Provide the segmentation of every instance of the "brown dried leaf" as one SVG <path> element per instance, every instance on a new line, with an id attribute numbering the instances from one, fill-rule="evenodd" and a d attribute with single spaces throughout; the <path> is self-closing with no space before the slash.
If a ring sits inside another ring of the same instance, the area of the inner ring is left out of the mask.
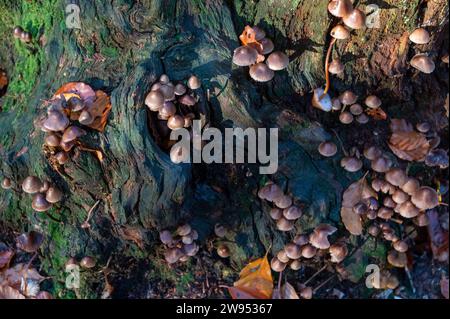
<path id="1" fill-rule="evenodd" d="M 1 71 L 0 72 L 0 90 L 1 90 L 8 84 L 8 80 L 7 75 L 5 72 Z"/>
<path id="2" fill-rule="evenodd" d="M 397 132 L 393 133 L 391 137 L 389 142 L 389 146 L 395 155 L 401 159 L 409 161 L 424 161 L 425 157 L 430 149 L 430 145 L 428 141 L 423 134 L 414 131 L 408 132 L 402 131 L 404 132 Z"/>
<path id="3" fill-rule="evenodd" d="M 36 269 L 32 268 L 27 268 L 27 264 L 23 263 L 20 263 L 6 270 L 4 273 L 0 274 L 0 282 L 4 282 L 13 288 L 20 289 L 22 279 L 30 279 L 35 280 L 39 282 L 43 281 L 46 277 L 41 276 Z"/>
<path id="4" fill-rule="evenodd" d="M 131 226 L 125 226 L 120 229 L 120 236 L 124 239 L 129 241 L 133 241 L 140 249 L 144 249 L 145 238 L 145 234 L 142 228 Z"/>
<path id="5" fill-rule="evenodd" d="M 287 282 L 282 286 L 281 291 L 281 295 L 282 299 L 300 299 L 293 286 Z"/>
<path id="6" fill-rule="evenodd" d="M 377 198 L 377 195 L 372 188 L 368 184 L 365 177 L 354 183 L 350 185 L 344 193 L 343 198 L 341 212 L 341 218 L 344 225 L 349 232 L 354 235 L 362 235 L 362 221 L 360 216 L 353 212 L 353 207 L 358 203 L 367 198 L 372 197 Z"/>
<path id="7" fill-rule="evenodd" d="M 26 299 L 25 296 L 20 293 L 19 290 L 18 290 L 6 285 L 0 285 L 0 299 Z"/>
<path id="8" fill-rule="evenodd" d="M 98 131 L 103 132 L 107 123 L 108 117 L 112 107 L 109 96 L 105 92 L 98 90 L 96 93 L 96 99 L 93 104 L 89 108 L 89 112 L 94 118 L 94 122 L 87 126 Z"/>

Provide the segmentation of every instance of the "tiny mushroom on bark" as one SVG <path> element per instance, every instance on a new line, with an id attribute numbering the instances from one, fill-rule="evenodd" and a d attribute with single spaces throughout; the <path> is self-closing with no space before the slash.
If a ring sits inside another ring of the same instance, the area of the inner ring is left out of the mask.
<path id="1" fill-rule="evenodd" d="M 391 167 L 392 165 L 392 161 L 388 158 L 387 157 L 382 155 L 371 162 L 371 168 L 375 171 L 379 173 L 383 173 L 388 171 Z"/>
<path id="2" fill-rule="evenodd" d="M 382 155 L 382 150 L 375 146 L 369 146 L 371 147 L 366 147 L 363 152 L 364 156 L 369 160 L 374 160 Z"/>
<path id="3" fill-rule="evenodd" d="M 73 141 L 86 134 L 86 131 L 76 126 L 69 126 L 64 132 L 64 133 L 61 140 L 64 143 L 68 143 Z"/>
<path id="4" fill-rule="evenodd" d="M 354 118 L 352 114 L 350 112 L 344 111 L 339 115 L 339 119 L 341 123 L 346 124 L 350 124 L 352 123 Z"/>
<path id="5" fill-rule="evenodd" d="M 276 272 L 282 272 L 286 267 L 286 263 L 281 262 L 277 257 L 273 257 L 270 263 L 271 267 L 272 270 Z"/>
<path id="6" fill-rule="evenodd" d="M 344 72 L 344 65 L 341 61 L 340 59 L 333 59 L 329 65 L 329 72 L 332 74 L 340 74 Z"/>
<path id="7" fill-rule="evenodd" d="M 239 47 L 234 50 L 233 59 L 233 63 L 239 66 L 248 66 L 252 65 L 256 62 L 258 55 L 258 54 L 257 50 L 251 47 L 247 46 L 243 46 Z"/>
<path id="8" fill-rule="evenodd" d="M 350 111 L 353 115 L 357 116 L 362 114 L 363 113 L 363 109 L 361 105 L 357 103 L 354 104 L 350 106 Z"/>
<path id="9" fill-rule="evenodd" d="M 348 90 L 346 90 L 339 96 L 340 102 L 344 105 L 351 105 L 357 102 L 357 97 L 352 91 Z"/>
<path id="10" fill-rule="evenodd" d="M 413 218 L 419 215 L 420 210 L 412 203 L 409 201 L 407 201 L 403 203 L 396 206 L 394 210 L 402 216 L 402 217 L 407 218 Z"/>
<path id="11" fill-rule="evenodd" d="M 314 257 L 315 256 L 317 252 L 317 248 L 316 248 L 310 244 L 307 244 L 303 246 L 301 250 L 302 257 L 309 259 Z"/>
<path id="12" fill-rule="evenodd" d="M 222 258 L 228 258 L 230 256 L 230 252 L 229 247 L 224 244 L 222 244 L 217 247 L 217 254 Z"/>
<path id="13" fill-rule="evenodd" d="M 276 225 L 278 230 L 283 231 L 285 232 L 290 231 L 294 228 L 294 222 L 293 220 L 289 220 L 283 217 L 281 217 L 278 221 L 277 219 Z"/>
<path id="14" fill-rule="evenodd" d="M 420 186 L 419 181 L 416 179 L 412 177 L 408 177 L 407 181 L 405 183 L 401 188 L 403 191 L 409 195 L 412 195 Z"/>
<path id="15" fill-rule="evenodd" d="M 408 178 L 404 170 L 403 170 L 399 168 L 391 168 L 390 170 L 385 173 L 385 177 L 386 181 L 393 185 L 398 187 L 402 187 L 408 180 Z"/>
<path id="16" fill-rule="evenodd" d="M 328 240 L 328 236 L 334 233 L 337 229 L 334 227 L 328 224 L 320 224 L 315 228 L 313 232 L 310 236 L 310 241 L 311 245 L 319 249 L 327 249 L 331 246 Z"/>
<path id="17" fill-rule="evenodd" d="M 372 109 L 376 109 L 380 107 L 382 103 L 381 99 L 378 97 L 374 95 L 369 95 L 365 100 L 365 105 Z"/>
<path id="18" fill-rule="evenodd" d="M 58 188 L 51 186 L 46 192 L 46 197 L 45 195 L 46 200 L 50 203 L 55 203 L 60 202 L 63 196 L 63 194 Z"/>
<path id="19" fill-rule="evenodd" d="M 251 66 L 249 72 L 251 78 L 258 82 L 266 82 L 271 80 L 274 76 L 274 71 L 269 68 L 266 63 L 258 63 Z"/>
<path id="20" fill-rule="evenodd" d="M 330 33 L 330 35 L 334 38 L 338 40 L 344 40 L 349 38 L 350 37 L 350 33 L 348 29 L 344 26 L 342 25 L 338 25 L 334 27 L 333 28 Z"/>
<path id="21" fill-rule="evenodd" d="M 337 152 L 337 146 L 333 142 L 327 141 L 325 142 L 323 142 L 319 145 L 318 150 L 321 155 L 326 157 L 330 157 L 334 156 Z"/>
<path id="22" fill-rule="evenodd" d="M 416 28 L 409 36 L 409 40 L 414 43 L 417 44 L 427 44 L 430 40 L 430 35 L 428 31 L 423 28 Z"/>
<path id="23" fill-rule="evenodd" d="M 200 88 L 201 87 L 201 83 L 199 79 L 194 75 L 192 75 L 188 80 L 187 85 L 191 90 L 195 90 Z"/>
<path id="24" fill-rule="evenodd" d="M 22 186 L 22 188 L 25 193 L 32 194 L 39 192 L 42 186 L 42 182 L 41 181 L 38 177 L 34 176 L 29 176 L 23 181 Z"/>
<path id="25" fill-rule="evenodd" d="M 154 91 L 150 91 L 146 97 L 145 102 L 146 106 L 148 106 L 151 111 L 159 111 L 159 109 L 163 106 L 165 99 L 163 93 L 162 93 L 158 90 Z"/>
<path id="26" fill-rule="evenodd" d="M 89 256 L 86 256 L 82 258 L 80 262 L 80 266 L 83 268 L 89 269 L 95 267 L 96 263 L 95 259 L 93 257 Z"/>
<path id="27" fill-rule="evenodd" d="M 332 0 L 328 5 L 328 10 L 333 16 L 337 17 L 342 18 L 350 14 L 353 10 L 353 6 L 351 1 L 349 0 Z"/>
<path id="28" fill-rule="evenodd" d="M 1 187 L 6 190 L 11 188 L 12 186 L 11 180 L 9 178 L 5 178 L 2 180 Z"/>
<path id="29" fill-rule="evenodd" d="M 41 233 L 34 231 L 30 231 L 30 232 L 19 235 L 16 239 L 16 243 L 18 248 L 24 251 L 29 253 L 33 253 L 37 251 L 43 242 L 44 238 L 44 237 Z"/>
<path id="30" fill-rule="evenodd" d="M 275 207 L 276 208 L 272 208 L 269 213 L 271 218 L 274 220 L 276 220 L 280 219 L 283 215 L 283 210 L 279 208 Z"/>
<path id="31" fill-rule="evenodd" d="M 397 250 L 391 250 L 388 254 L 387 259 L 390 264 L 395 267 L 403 268 L 404 267 L 407 265 L 407 258 L 405 253 L 396 251 Z"/>
<path id="32" fill-rule="evenodd" d="M 432 73 L 435 69 L 435 64 L 434 62 L 428 55 L 424 54 L 417 54 L 412 58 L 410 62 L 411 66 L 412 66 L 418 70 L 426 74 L 428 74 Z"/>
<path id="33" fill-rule="evenodd" d="M 426 186 L 422 186 L 414 192 L 411 198 L 411 202 L 418 208 L 421 210 L 431 209 L 439 205 L 439 197 L 436 191 L 430 187 Z"/>
<path id="34" fill-rule="evenodd" d="M 285 219 L 292 221 L 296 220 L 301 217 L 303 213 L 301 209 L 298 207 L 294 205 L 290 206 L 290 207 L 283 210 L 283 215 Z"/>
<path id="35" fill-rule="evenodd" d="M 346 171 L 351 172 L 355 172 L 359 171 L 362 167 L 363 165 L 362 161 L 357 158 L 353 157 L 343 157 L 341 161 L 341 165 Z"/>
<path id="36" fill-rule="evenodd" d="M 289 59 L 287 55 L 279 51 L 275 51 L 269 55 L 266 61 L 267 66 L 272 70 L 277 71 L 283 70 L 287 67 L 289 63 Z"/>
<path id="37" fill-rule="evenodd" d="M 37 211 L 39 212 L 43 212 L 49 210 L 52 206 L 52 204 L 47 201 L 44 194 L 38 193 L 33 196 L 32 204 L 32 208 Z"/>
<path id="38" fill-rule="evenodd" d="M 290 207 L 292 203 L 292 199 L 291 197 L 287 195 L 284 195 L 279 197 L 274 200 L 274 203 L 278 208 L 283 209 Z"/>
<path id="39" fill-rule="evenodd" d="M 293 259 L 297 259 L 301 257 L 301 247 L 297 245 L 294 243 L 288 243 L 284 248 L 284 250 L 288 258 Z"/>
<path id="40" fill-rule="evenodd" d="M 61 141 L 60 137 L 59 137 L 55 134 L 50 133 L 45 137 L 44 141 L 47 146 L 54 147 L 58 147 Z"/>
<path id="41" fill-rule="evenodd" d="M 343 261 L 347 255 L 348 254 L 348 250 L 346 244 L 344 243 L 337 243 L 330 246 L 329 251 L 331 258 L 331 262 L 335 263 L 339 263 Z"/>

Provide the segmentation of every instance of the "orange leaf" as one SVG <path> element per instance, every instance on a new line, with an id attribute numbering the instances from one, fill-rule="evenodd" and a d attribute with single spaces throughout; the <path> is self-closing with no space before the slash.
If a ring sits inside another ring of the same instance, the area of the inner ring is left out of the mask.
<path id="1" fill-rule="evenodd" d="M 95 118 L 93 123 L 87 126 L 101 132 L 103 132 L 107 123 L 108 117 L 112 107 L 111 104 L 110 99 L 104 91 L 98 90 L 96 93 L 96 99 L 90 107 L 89 110 L 90 114 Z"/>
<path id="2" fill-rule="evenodd" d="M 233 298 L 238 299 L 247 298 L 245 297 L 249 295 L 257 299 L 270 299 L 273 292 L 273 280 L 269 263 L 266 255 L 262 258 L 260 258 L 250 263 L 245 267 L 244 267 L 240 273 L 240 279 L 234 283 L 234 287 L 230 287 L 229 291 Z"/>
<path id="3" fill-rule="evenodd" d="M 385 120 L 387 119 L 387 115 L 380 107 L 376 109 L 369 109 L 366 111 L 368 115 L 375 119 L 376 120 Z"/>
<path id="4" fill-rule="evenodd" d="M 247 25 L 242 33 L 239 37 L 239 38 L 243 45 L 247 45 L 251 43 L 255 43 L 260 44 L 256 39 L 256 34 L 254 30 L 249 26 Z"/>

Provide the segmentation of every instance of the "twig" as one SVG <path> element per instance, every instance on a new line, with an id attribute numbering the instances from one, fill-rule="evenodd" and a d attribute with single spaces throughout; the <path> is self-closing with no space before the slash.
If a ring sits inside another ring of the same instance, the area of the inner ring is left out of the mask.
<path id="1" fill-rule="evenodd" d="M 326 264 L 314 274 L 307 280 L 304 283 L 304 285 L 306 285 L 310 282 L 322 272 L 322 271 L 326 269 L 328 265 Z"/>
<path id="2" fill-rule="evenodd" d="M 335 274 L 334 274 L 318 286 L 317 287 L 313 289 L 313 294 L 315 293 L 326 284 L 333 279 L 335 279 L 333 278 L 337 275 Z"/>

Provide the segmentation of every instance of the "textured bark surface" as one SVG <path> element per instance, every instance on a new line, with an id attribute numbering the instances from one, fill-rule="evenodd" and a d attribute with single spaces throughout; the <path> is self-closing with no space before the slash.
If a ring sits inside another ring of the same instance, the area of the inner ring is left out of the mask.
<path id="1" fill-rule="evenodd" d="M 8 17 L 0 22 L 0 30 L 4 36 L 0 44 L 0 68 L 6 70 L 10 81 L 6 95 L 0 99 L 0 176 L 11 178 L 16 185 L 16 191 L 0 191 L 0 240 L 7 240 L 13 231 L 19 232 L 35 228 L 48 235 L 41 256 L 44 270 L 53 277 L 52 290 L 59 297 L 73 296 L 64 287 L 63 263 L 70 256 L 94 255 L 104 266 L 109 257 L 117 268 L 114 282 L 117 297 L 150 297 L 190 293 L 162 287 L 166 282 L 169 287 L 179 280 L 180 272 L 165 269 L 156 231 L 188 221 L 198 228 L 203 249 L 199 256 L 210 257 L 211 236 L 215 222 L 225 223 L 233 230 L 226 238 L 232 242 L 232 261 L 223 265 L 211 258 L 206 263 L 216 281 L 229 282 L 231 272 L 252 257 L 261 256 L 268 248 L 279 249 L 291 234 L 284 235 L 277 231 L 267 214 L 267 208 L 257 200 L 256 189 L 268 178 L 257 174 L 257 167 L 242 165 L 174 165 L 152 138 L 149 116 L 143 102 L 152 83 L 164 72 L 173 80 L 183 80 L 195 73 L 202 81 L 201 97 L 214 127 L 280 127 L 280 170 L 271 178 L 277 181 L 303 205 L 306 214 L 297 223 L 297 232 L 308 231 L 321 221 L 328 221 L 342 228 L 339 213 L 342 191 L 362 174 L 347 174 L 340 169 L 339 159 L 329 160 L 321 158 L 315 148 L 325 138 L 335 138 L 330 128 L 337 129 L 346 147 L 361 146 L 368 140 L 383 146 L 386 142 L 372 132 L 386 130 L 386 125 L 381 123 L 357 130 L 342 128 L 335 115 L 319 113 L 310 106 L 311 90 L 324 84 L 324 63 L 329 31 L 336 22 L 327 13 L 328 0 L 231 1 L 207 0 L 75 1 L 80 5 L 81 30 L 67 29 L 64 22 L 65 1 L 45 0 L 33 2 L 0 0 L 0 15 Z M 381 8 L 381 27 L 353 32 L 351 40 L 340 43 L 336 49 L 345 64 L 345 75 L 332 78 L 332 96 L 352 87 L 360 97 L 374 92 L 382 97 L 385 109 L 391 116 L 408 114 L 412 120 L 426 118 L 439 128 L 443 125 L 443 107 L 448 85 L 448 68 L 439 62 L 448 45 L 448 5 L 446 1 L 375 1 L 358 1 L 362 7 L 373 2 Z M 42 153 L 43 133 L 34 129 L 32 120 L 44 109 L 43 101 L 50 98 L 61 85 L 70 81 L 82 81 L 111 95 L 112 109 L 105 133 L 90 132 L 85 141 L 88 146 L 102 150 L 106 156 L 102 164 L 91 153 L 81 152 L 66 165 L 63 176 L 53 170 Z M 267 84 L 258 84 L 249 79 L 247 68 L 238 68 L 231 63 L 233 49 L 239 46 L 238 37 L 246 24 L 262 26 L 277 48 L 290 56 L 290 65 Z M 65 191 L 65 201 L 49 213 L 62 219 L 61 224 L 31 210 L 31 199 L 17 190 L 22 180 L 30 174 L 49 178 Z M 419 48 L 435 57 L 437 69 L 432 75 L 418 74 L 410 68 L 408 62 L 415 50 L 407 40 L 408 33 L 421 24 L 429 26 L 433 36 L 430 44 Z M 102 288 L 102 277 L 96 274 L 85 275 L 81 297 L 98 297 Z M 17 24 L 32 31 L 33 43 L 27 46 L 13 39 L 11 30 Z M 97 200 L 101 201 L 90 221 L 92 226 L 88 231 L 79 227 Z M 141 234 L 144 245 L 140 247 L 125 234 L 131 229 Z M 183 267 L 202 267 L 200 258 Z M 429 114 L 442 114 L 431 119 Z"/>

